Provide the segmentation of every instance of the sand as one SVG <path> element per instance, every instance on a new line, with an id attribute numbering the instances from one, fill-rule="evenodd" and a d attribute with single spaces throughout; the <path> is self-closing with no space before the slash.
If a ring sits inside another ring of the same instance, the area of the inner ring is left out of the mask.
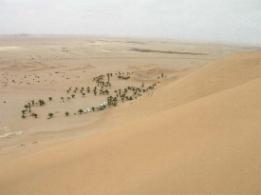
<path id="1" fill-rule="evenodd" d="M 42 134 L 53 129 L 59 133 L 47 133 L 48 136 L 37 136 L 30 132 L 22 138 L 7 142 L 12 149 L 4 147 L 0 158 L 0 194 L 59 194 L 159 194 L 260 194 L 261 166 L 261 146 L 260 142 L 261 116 L 261 90 L 261 52 L 242 52 L 243 48 L 225 49 L 227 53 L 223 55 L 218 55 L 221 46 L 211 46 L 214 58 L 205 62 L 190 59 L 192 66 L 186 66 L 186 70 L 176 64 L 172 68 L 170 58 L 168 63 L 160 60 L 154 62 L 158 66 L 149 68 L 143 67 L 136 75 L 143 74 L 143 78 L 151 72 L 160 72 L 164 69 L 167 76 L 151 94 L 144 96 L 137 100 L 123 104 L 113 109 L 91 116 L 94 122 L 86 122 L 87 116 L 82 119 L 69 119 L 62 117 L 54 119 L 51 123 L 45 119 L 32 123 L 31 128 Z M 204 50 L 200 45 L 187 52 L 204 53 L 211 50 L 209 46 Z M 177 51 L 173 43 L 168 43 L 170 48 L 161 46 L 162 51 Z M 13 87 L 0 88 L 11 97 Z M 33 141 L 36 138 L 40 143 L 28 145 L 28 140 Z M 153 52 L 149 55 L 167 55 L 171 54 Z M 158 51 L 157 43 L 148 48 Z M 35 128 L 40 124 L 47 124 L 43 129 Z M 22 143 L 26 143 L 25 147 L 14 147 Z M 126 70 L 136 65 L 127 64 Z M 60 130 L 61 121 L 63 123 L 65 130 Z M 119 47 L 127 47 L 122 42 Z M 100 66 L 93 63 L 94 68 Z M 143 60 L 148 56 L 142 56 Z M 70 124 L 66 130 L 66 124 Z M 148 55 L 143 53 L 138 55 Z"/>

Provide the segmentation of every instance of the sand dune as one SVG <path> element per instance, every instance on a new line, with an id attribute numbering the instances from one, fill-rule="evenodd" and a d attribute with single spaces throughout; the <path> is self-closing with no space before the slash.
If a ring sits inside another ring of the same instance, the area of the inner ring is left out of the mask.
<path id="1" fill-rule="evenodd" d="M 113 121 L 120 120 L 125 121 L 103 131 L 98 132 L 83 139 L 50 148 L 15 159 L 1 159 L 0 180 L 0 194 L 8 195 L 17 194 L 40 194 L 140 194 L 261 194 L 260 182 L 261 178 L 261 132 L 261 89 L 261 52 L 235 55 L 208 65 L 193 73 L 175 82 L 169 82 L 157 90 L 153 96 L 144 98 L 137 102 L 119 107 L 114 110 L 117 114 L 112 113 L 112 117 L 123 116 Z"/>
<path id="2" fill-rule="evenodd" d="M 117 117 L 123 118 L 134 117 L 139 118 L 157 113 L 161 111 L 189 103 L 198 99 L 235 87 L 250 81 L 253 79 L 260 77 L 261 73 L 260 62 L 261 64 L 261 56 L 260 52 L 253 52 L 249 53 L 241 53 L 230 56 L 224 59 L 217 60 L 208 64 L 196 71 L 182 78 L 175 82 L 171 80 L 158 89 L 151 97 L 147 97 L 133 105 L 125 108 L 128 111 L 124 112 L 118 112 L 112 113 Z"/>

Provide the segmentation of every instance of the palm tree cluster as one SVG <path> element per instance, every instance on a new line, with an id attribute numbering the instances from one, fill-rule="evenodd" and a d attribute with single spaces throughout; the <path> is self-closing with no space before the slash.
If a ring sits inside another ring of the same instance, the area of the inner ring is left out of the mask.
<path id="1" fill-rule="evenodd" d="M 132 86 L 128 86 L 124 88 L 120 88 L 113 91 L 111 89 L 111 78 L 115 75 L 119 79 L 127 80 L 130 79 L 131 72 L 123 73 L 125 72 L 118 72 L 116 73 L 110 73 L 102 74 L 93 78 L 93 82 L 95 82 L 95 86 L 91 87 L 92 86 L 83 87 L 85 86 L 79 87 L 69 87 L 66 91 L 67 97 L 60 97 L 61 102 L 65 102 L 65 100 L 71 100 L 72 98 L 76 98 L 77 93 L 83 97 L 84 97 L 88 94 L 92 94 L 95 96 L 99 95 L 103 95 L 107 96 L 105 101 L 102 104 L 85 109 L 81 108 L 73 115 L 79 114 L 80 116 L 84 113 L 90 112 L 101 111 L 106 109 L 110 107 L 116 107 L 119 103 L 123 103 L 127 101 L 131 101 L 154 89 L 158 83 L 155 83 L 146 87 L 145 86 L 144 82 L 141 83 L 141 87 Z M 22 111 L 22 118 L 26 118 L 27 116 L 31 116 L 38 119 L 38 114 L 32 112 L 32 108 L 38 106 L 43 106 L 47 103 L 42 99 L 38 100 L 32 100 L 28 102 L 24 105 L 24 109 Z M 47 114 L 47 118 L 50 119 L 54 117 L 54 113 L 51 112 Z M 68 111 L 64 112 L 64 116 L 69 117 L 70 113 Z M 48 97 L 48 102 L 53 101 L 53 97 Z M 159 77 L 166 77 L 163 73 Z"/>
<path id="2" fill-rule="evenodd" d="M 112 85 L 111 82 L 111 78 L 115 75 L 125 80 L 129 79 L 131 74 L 130 72 L 125 73 L 123 72 L 118 72 L 116 73 L 108 73 L 99 75 L 95 77 L 93 77 L 92 81 L 95 82 L 95 85 L 92 89 L 90 86 L 84 87 L 69 87 L 66 91 L 67 94 L 71 94 L 70 95 L 71 98 L 75 98 L 77 93 L 79 93 L 84 97 L 92 92 L 94 96 L 101 95 L 109 95 L 110 93 L 110 89 Z M 125 76 L 126 75 L 128 76 Z"/>
<path id="3" fill-rule="evenodd" d="M 125 72 L 127 73 L 123 72 L 119 72 L 116 74 L 118 79 L 126 80 L 130 79 L 130 75 L 134 73 L 132 72 Z"/>
<path id="4" fill-rule="evenodd" d="M 37 100 L 32 100 L 27 103 L 24 105 L 24 109 L 21 111 L 22 115 L 21 117 L 24 119 L 29 116 L 31 116 L 35 118 L 38 118 L 38 115 L 37 114 L 32 112 L 32 108 L 38 106 L 44 106 L 46 104 L 44 100 L 40 99 L 39 100 L 35 101 Z"/>
<path id="5" fill-rule="evenodd" d="M 87 96 L 86 95 L 91 93 L 91 89 L 88 85 L 87 87 L 73 87 L 75 88 L 69 87 L 70 88 L 66 89 L 66 92 L 69 96 L 65 99 L 69 100 L 72 98 L 75 98 L 77 93 L 81 95 L 83 97 Z M 65 98 L 64 97 L 62 101 L 64 102 L 64 100 Z"/>
<path id="6" fill-rule="evenodd" d="M 126 76 L 120 75 L 119 74 L 118 79 L 126 80 L 130 79 L 130 76 Z"/>
<path id="7" fill-rule="evenodd" d="M 120 102 L 131 101 L 138 98 L 140 95 L 141 97 L 143 93 L 147 93 L 148 91 L 152 90 L 156 87 L 156 83 L 154 83 L 146 88 L 142 87 L 141 88 L 132 86 L 129 86 L 122 89 L 114 90 L 114 92 L 115 96 L 109 96 L 109 99 L 107 99 L 108 103 L 108 105 L 114 105 L 115 107 L 115 103 L 113 102 L 117 102 L 118 100 L 122 101 Z"/>
<path id="8" fill-rule="evenodd" d="M 118 102 L 118 101 L 117 97 L 116 97 L 111 96 L 107 97 L 107 102 L 108 106 L 117 106 Z"/>
<path id="9" fill-rule="evenodd" d="M 92 80 L 96 83 L 97 87 L 111 87 L 111 85 L 110 80 L 112 76 L 113 78 L 113 74 L 111 73 L 107 73 L 104 75 L 100 75 L 96 77 L 95 76 Z M 107 78 L 107 80 L 104 79 Z"/>

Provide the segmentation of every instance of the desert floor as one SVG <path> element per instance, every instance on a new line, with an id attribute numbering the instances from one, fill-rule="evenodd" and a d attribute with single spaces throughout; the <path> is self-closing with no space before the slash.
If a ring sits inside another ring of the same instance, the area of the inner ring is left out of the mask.
<path id="1" fill-rule="evenodd" d="M 21 194 L 143 194 L 260 194 L 261 168 L 261 89 L 261 55 L 260 48 L 215 44 L 185 43 L 168 40 L 157 40 L 86 37 L 7 37 L 0 37 L 0 194 L 6 195 Z M 109 89 L 111 94 L 126 87 L 146 89 L 155 84 L 155 88 L 130 101 L 125 101 L 100 111 L 79 113 L 79 109 L 85 110 L 94 106 L 99 106 L 107 100 L 107 95 L 87 93 L 85 88 L 90 87 L 92 91 L 96 84 L 93 78 L 106 73 L 113 75 L 110 79 L 112 85 Z M 37 118 L 32 117 L 28 112 L 23 119 L 21 113 L 26 103 L 44 99 L 45 105 L 32 107 L 33 113 L 37 113 Z M 130 79 L 119 79 L 120 74 Z M 47 117 L 51 111 L 55 117 Z M 69 116 L 65 116 L 65 112 L 69 112 Z"/>

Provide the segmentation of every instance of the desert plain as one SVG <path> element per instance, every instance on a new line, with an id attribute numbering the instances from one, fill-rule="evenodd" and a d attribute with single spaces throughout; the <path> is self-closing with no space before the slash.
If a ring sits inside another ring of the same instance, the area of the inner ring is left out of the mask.
<path id="1" fill-rule="evenodd" d="M 167 195 L 173 194 L 261 194 L 261 89 L 261 49 L 257 47 L 208 43 L 192 43 L 169 40 L 75 36 L 1 36 L 0 41 L 0 195 L 33 195 L 118 194 L 144 195 L 153 194 Z"/>

